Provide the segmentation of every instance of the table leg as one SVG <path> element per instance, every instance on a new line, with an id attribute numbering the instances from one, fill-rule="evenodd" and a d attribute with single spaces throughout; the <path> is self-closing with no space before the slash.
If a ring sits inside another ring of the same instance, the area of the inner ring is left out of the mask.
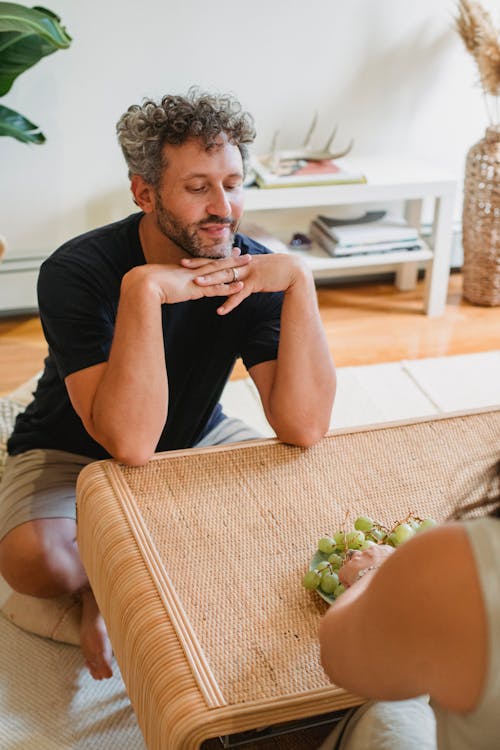
<path id="1" fill-rule="evenodd" d="M 435 209 L 431 242 L 434 256 L 426 273 L 425 282 L 425 311 L 430 316 L 439 316 L 444 313 L 446 302 L 450 268 L 453 212 L 455 192 L 449 192 L 436 198 Z"/>
<path id="2" fill-rule="evenodd" d="M 400 264 L 397 269 L 395 279 L 395 285 L 401 291 L 408 291 L 416 289 L 418 274 L 418 263 L 412 261 L 406 263 Z M 421 223 L 422 205 L 423 203 L 422 199 L 406 200 L 405 209 L 405 217 L 411 227 L 415 227 L 420 233 Z"/>

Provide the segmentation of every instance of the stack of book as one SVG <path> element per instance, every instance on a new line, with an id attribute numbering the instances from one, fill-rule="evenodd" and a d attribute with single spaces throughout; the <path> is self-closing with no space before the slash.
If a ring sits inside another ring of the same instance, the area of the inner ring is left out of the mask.
<path id="1" fill-rule="evenodd" d="M 345 220 L 319 215 L 312 222 L 310 228 L 310 234 L 321 246 L 325 250 L 334 257 L 341 257 L 364 254 L 419 250 L 423 247 L 417 229 L 409 225 L 403 218 L 388 214 L 384 211 L 372 211 L 355 220 L 349 219 Z"/>
<path id="2" fill-rule="evenodd" d="M 366 178 L 362 173 L 351 167 L 349 163 L 342 159 L 333 160 L 329 159 L 322 160 L 290 159 L 283 159 L 271 164 L 264 158 L 254 157 L 252 164 L 255 175 L 255 181 L 260 188 L 298 187 L 357 183 L 366 183 Z"/>

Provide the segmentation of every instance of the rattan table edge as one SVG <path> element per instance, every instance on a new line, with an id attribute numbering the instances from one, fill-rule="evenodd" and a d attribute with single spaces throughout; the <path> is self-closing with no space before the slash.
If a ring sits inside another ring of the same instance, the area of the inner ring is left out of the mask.
<path id="1" fill-rule="evenodd" d="M 129 524 L 121 500 L 117 496 L 106 468 L 112 461 L 91 463 L 83 469 L 77 481 L 78 543 L 80 554 L 99 607 L 105 620 L 118 664 L 147 746 L 151 750 L 186 750 L 198 748 L 201 741 L 218 736 L 307 717 L 361 704 L 363 700 L 333 685 L 312 691 L 234 704 L 208 706 L 183 650 L 174 626 L 166 614 L 164 603 Z M 98 489 L 99 503 L 87 502 L 90 494 L 95 495 Z M 81 527 L 92 528 L 92 535 L 81 533 Z M 151 585 L 145 590 L 144 585 L 145 574 Z M 144 620 L 150 620 L 144 636 Z"/>

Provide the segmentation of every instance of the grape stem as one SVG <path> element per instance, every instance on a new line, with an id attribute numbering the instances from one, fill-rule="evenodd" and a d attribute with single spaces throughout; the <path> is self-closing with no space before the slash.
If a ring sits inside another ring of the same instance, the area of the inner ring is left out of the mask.
<path id="1" fill-rule="evenodd" d="M 390 529 L 386 527 L 379 523 L 375 523 L 374 527 L 383 532 L 384 532 L 387 537 L 392 533 L 393 533 L 400 524 L 407 523 L 412 520 L 422 524 L 423 519 L 416 515 L 416 513 L 411 510 L 404 519 L 395 521 Z M 381 544 L 385 543 L 384 540 L 381 540 L 376 543 Z"/>

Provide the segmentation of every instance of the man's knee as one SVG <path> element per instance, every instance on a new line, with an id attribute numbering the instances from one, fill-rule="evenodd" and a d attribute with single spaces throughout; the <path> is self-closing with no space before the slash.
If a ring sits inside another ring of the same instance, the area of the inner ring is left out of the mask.
<path id="1" fill-rule="evenodd" d="M 14 590 L 24 594 L 42 597 L 49 597 L 76 591 L 86 584 L 86 577 L 78 555 L 75 540 L 75 522 L 69 519 L 43 519 L 21 524 L 6 535 L 0 543 L 0 573 Z"/>

